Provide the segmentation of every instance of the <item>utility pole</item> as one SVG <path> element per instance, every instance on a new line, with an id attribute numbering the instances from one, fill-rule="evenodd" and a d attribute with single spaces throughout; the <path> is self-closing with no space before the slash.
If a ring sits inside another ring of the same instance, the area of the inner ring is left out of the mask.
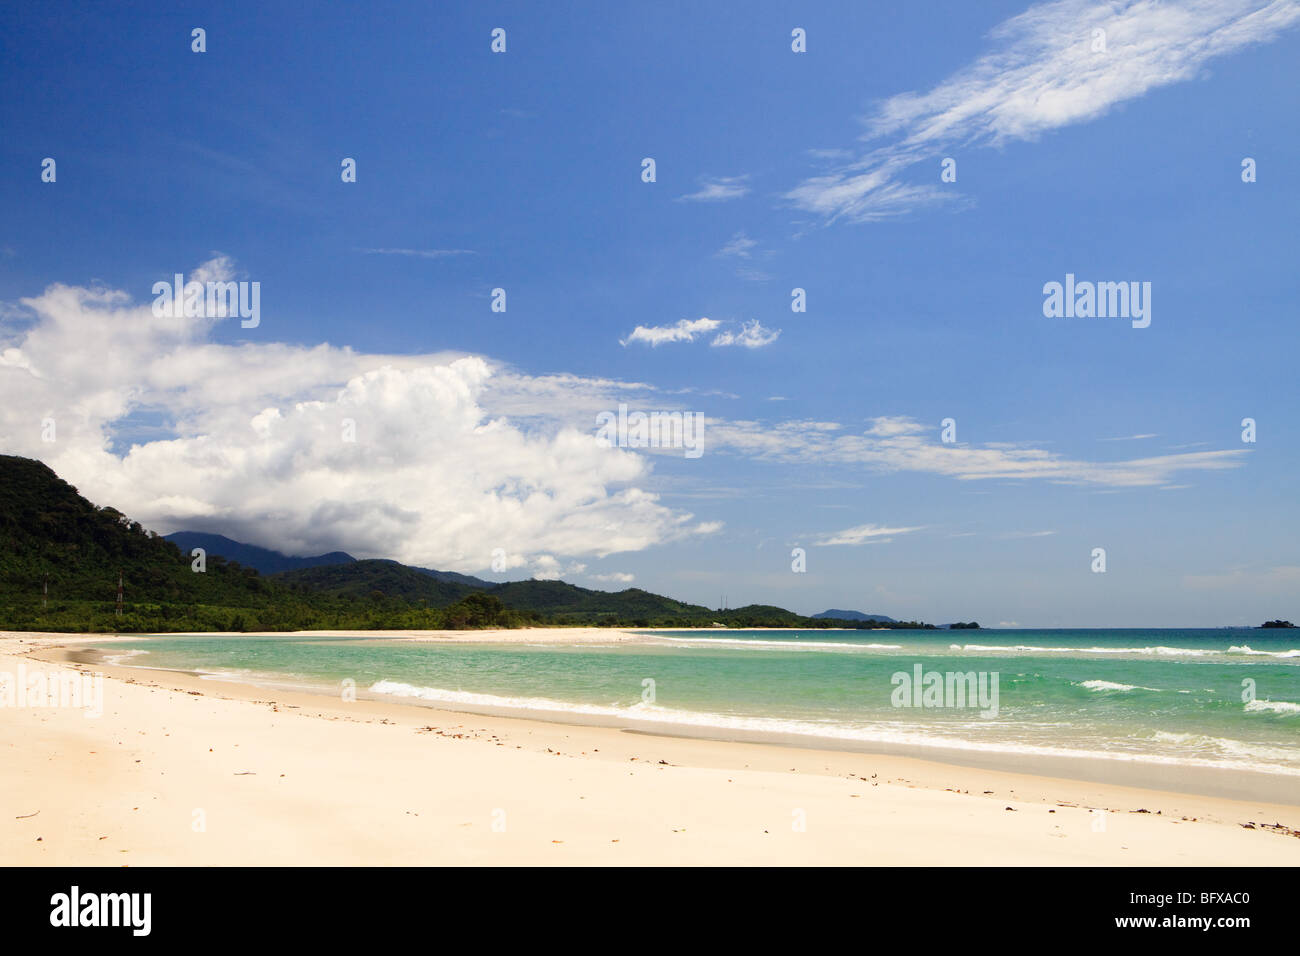
<path id="1" fill-rule="evenodd" d="M 46 610 L 48 606 L 48 574 L 46 574 L 44 579 L 43 592 L 42 609 Z"/>
<path id="2" fill-rule="evenodd" d="M 119 570 L 119 580 L 117 588 L 116 603 L 116 616 L 121 617 L 123 613 L 123 576 L 121 570 Z"/>

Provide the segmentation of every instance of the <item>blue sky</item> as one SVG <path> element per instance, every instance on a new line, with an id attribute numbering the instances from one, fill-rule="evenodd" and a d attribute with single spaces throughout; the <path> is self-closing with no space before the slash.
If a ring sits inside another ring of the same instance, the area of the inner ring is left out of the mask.
<path id="1" fill-rule="evenodd" d="M 336 548 L 502 578 L 539 574 L 610 589 L 630 584 L 704 604 L 776 603 L 805 612 L 845 606 L 905 617 L 1030 625 L 1218 625 L 1297 616 L 1296 236 L 1300 13 L 1295 2 L 1038 3 L 682 5 L 391 4 L 388 14 L 170 5 L 153 12 L 84 7 L 1 11 L 0 442 L 6 452 L 42 457 L 96 502 L 112 503 L 162 531 L 196 527 L 299 553 Z M 255 329 L 219 317 L 181 328 L 148 318 L 152 284 L 178 273 L 260 282 L 261 322 Z M 594 414 L 618 406 L 706 415 L 702 456 L 596 446 Z M 1082 280 L 1151 282 L 1151 320 L 1044 317 L 1043 286 L 1070 273 Z M 717 323 L 686 341 L 647 344 L 681 321 Z M 347 414 L 359 421 L 357 443 L 340 446 L 336 423 Z M 940 420 L 956 419 L 957 444 L 940 442 Z M 342 158 L 356 158 L 357 182 L 340 182 Z M 206 29 L 207 52 L 191 52 L 192 28 Z M 1242 418 L 1258 422 L 1258 441 L 1242 443 Z M 794 287 L 807 290 L 807 312 L 790 311 Z M 489 50 L 494 27 L 506 29 L 506 53 Z M 57 160 L 56 182 L 41 182 L 42 158 Z M 807 572 L 791 571 L 792 548 L 806 549 Z M 1091 571 L 1093 548 L 1106 548 L 1106 574 Z M 1242 158 L 1257 161 L 1257 182 L 1241 181 Z M 807 31 L 807 53 L 791 51 L 793 28 Z M 758 345 L 712 343 L 749 330 Z M 946 157 L 956 159 L 957 182 L 939 181 Z M 656 182 L 642 182 L 642 158 L 656 159 Z M 56 442 L 40 439 L 46 417 L 59 423 Z M 489 308 L 496 287 L 508 294 L 504 314 Z M 498 548 L 510 568 L 489 571 Z"/>

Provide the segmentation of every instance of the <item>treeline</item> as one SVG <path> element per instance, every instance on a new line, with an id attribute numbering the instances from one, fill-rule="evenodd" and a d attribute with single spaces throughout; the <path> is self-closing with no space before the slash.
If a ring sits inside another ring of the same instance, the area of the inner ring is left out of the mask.
<path id="1" fill-rule="evenodd" d="M 262 607 L 238 607 L 196 604 L 167 604 L 124 602 L 121 617 L 111 601 L 51 601 L 44 609 L 39 602 L 0 605 L 0 630 L 108 633 L 138 633 L 223 631 L 260 633 L 302 630 L 350 630 L 512 628 L 551 623 L 534 613 L 507 609 L 493 596 L 474 593 L 446 608 L 403 607 L 399 609 L 378 607 L 364 602 L 341 603 L 333 607 L 316 607 L 288 598 Z"/>
<path id="2" fill-rule="evenodd" d="M 791 615 L 777 618 L 740 612 L 717 612 L 711 615 L 627 616 L 615 613 L 554 614 L 508 608 L 494 595 L 477 591 L 444 608 L 419 607 L 398 599 L 333 600 L 314 606 L 289 593 L 278 594 L 273 602 L 260 606 L 155 603 L 124 601 L 120 617 L 112 601 L 50 601 L 44 608 L 39 601 L 0 603 L 0 630 L 107 633 L 212 632 L 246 632 L 263 633 L 302 630 L 446 630 L 540 626 L 568 627 L 597 626 L 640 629 L 707 628 L 717 622 L 736 629 L 773 627 L 869 629 L 882 626 L 897 629 L 933 629 L 932 625 L 915 622 L 886 623 L 813 618 Z"/>

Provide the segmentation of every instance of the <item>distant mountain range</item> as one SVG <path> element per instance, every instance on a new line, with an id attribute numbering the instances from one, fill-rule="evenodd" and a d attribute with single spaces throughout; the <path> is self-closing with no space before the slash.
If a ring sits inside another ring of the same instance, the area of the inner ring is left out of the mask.
<path id="1" fill-rule="evenodd" d="M 195 548 L 201 548 L 208 554 L 220 555 L 226 559 L 257 570 L 262 576 L 326 566 L 358 563 L 358 559 L 345 552 L 339 551 L 308 557 L 287 556 L 277 551 L 238 542 L 223 535 L 191 531 L 181 531 L 162 536 L 188 555 Z M 468 585 L 471 589 L 493 587 L 495 583 L 461 573 L 420 568 L 412 569 L 442 581 Z"/>
<path id="2" fill-rule="evenodd" d="M 165 540 L 172 542 L 185 554 L 190 554 L 194 548 L 201 548 L 208 554 L 218 555 L 247 567 L 253 568 L 264 575 L 325 565 L 334 565 L 355 562 L 355 558 L 345 552 L 337 551 L 310 557 L 290 557 L 275 551 L 235 541 L 223 535 L 190 531 L 181 531 L 163 536 Z"/>

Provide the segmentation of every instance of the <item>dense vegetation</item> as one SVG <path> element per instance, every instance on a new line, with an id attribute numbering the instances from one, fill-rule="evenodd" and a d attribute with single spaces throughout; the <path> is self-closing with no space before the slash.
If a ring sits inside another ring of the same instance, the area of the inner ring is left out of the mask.
<path id="1" fill-rule="evenodd" d="M 438 579 L 420 570 L 390 560 L 363 560 L 344 565 L 322 566 L 274 574 L 269 578 L 300 594 L 314 594 L 346 599 L 372 599 L 395 598 L 407 603 L 433 607 L 444 607 L 481 588 Z"/>
<path id="2" fill-rule="evenodd" d="M 525 626 L 531 624 L 654 627 L 708 626 L 717 622 L 733 627 L 929 627 L 922 624 L 804 617 L 778 607 L 760 605 L 717 611 L 632 588 L 614 593 L 586 589 L 558 581 L 526 581 L 492 584 L 464 575 L 408 567 L 393 561 L 365 560 L 286 571 L 268 576 L 211 552 L 202 573 L 194 570 L 189 554 L 111 507 L 95 507 L 40 461 L 0 455 L 0 630 L 160 632 L 164 631 L 271 631 L 305 629 L 427 629 Z M 123 613 L 118 617 L 115 605 L 119 574 L 123 583 Z"/>

